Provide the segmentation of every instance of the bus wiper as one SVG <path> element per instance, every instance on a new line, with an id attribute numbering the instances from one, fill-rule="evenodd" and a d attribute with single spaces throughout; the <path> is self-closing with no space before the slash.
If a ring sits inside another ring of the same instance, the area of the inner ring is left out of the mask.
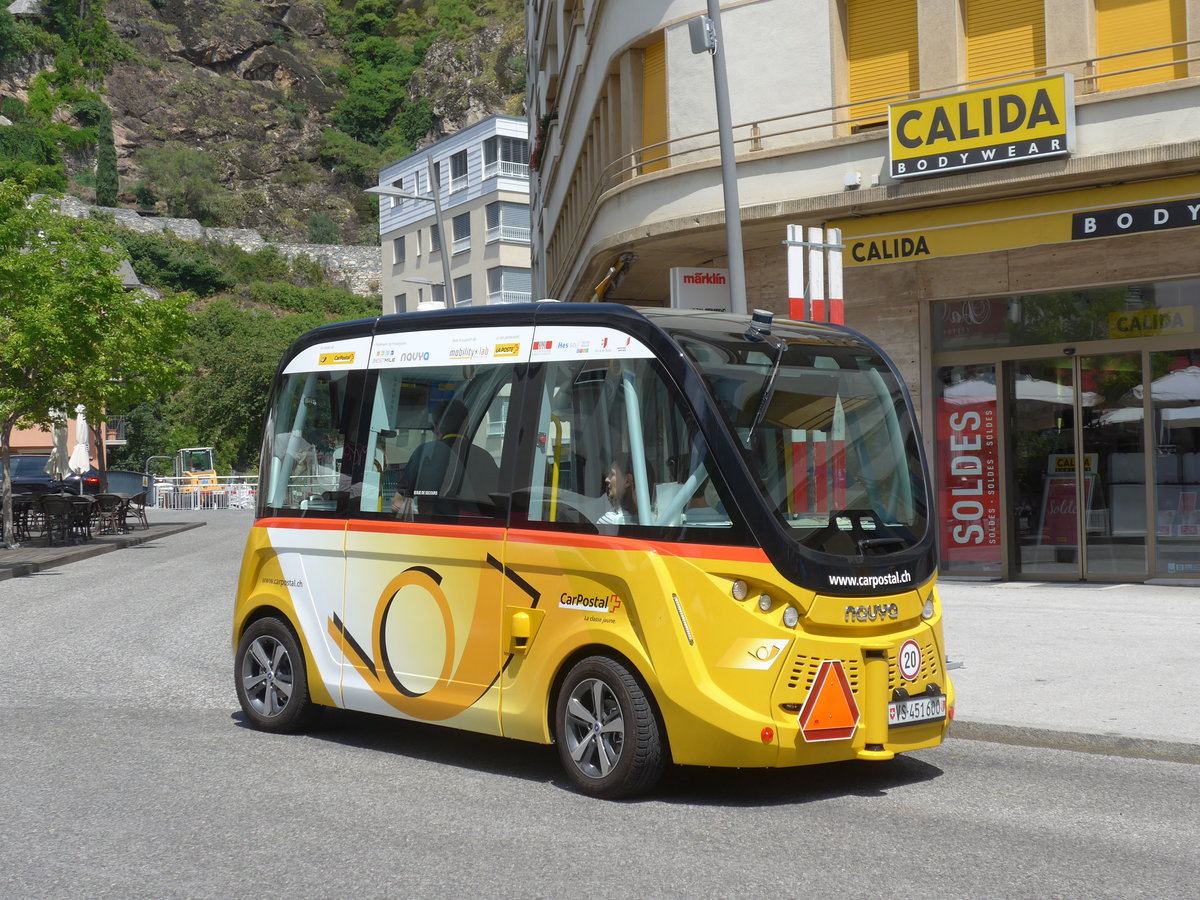
<path id="1" fill-rule="evenodd" d="M 755 310 L 751 322 L 744 335 L 750 341 L 762 341 L 770 344 L 775 350 L 773 365 L 764 387 L 760 402 L 747 434 L 746 443 L 749 444 L 754 432 L 765 416 L 767 409 L 775 391 L 775 383 L 784 353 L 789 345 L 781 338 L 771 334 L 770 329 L 773 313 L 763 310 Z"/>

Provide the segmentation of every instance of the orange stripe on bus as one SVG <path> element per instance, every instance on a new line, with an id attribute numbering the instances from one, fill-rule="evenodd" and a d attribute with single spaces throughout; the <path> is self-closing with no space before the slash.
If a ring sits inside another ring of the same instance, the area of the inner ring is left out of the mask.
<path id="1" fill-rule="evenodd" d="M 767 563 L 767 557 L 761 548 L 702 544 L 692 544 L 553 531 L 512 529 L 507 533 L 508 540 L 524 544 L 539 544 L 548 547 L 563 547 L 633 552 L 648 552 L 682 558 L 721 560 L 744 563 Z M 346 530 L 359 533 L 401 534 L 474 540 L 504 540 L 504 527 L 480 527 L 366 520 L 342 520 L 275 517 L 259 520 L 254 527 L 339 531 Z"/>

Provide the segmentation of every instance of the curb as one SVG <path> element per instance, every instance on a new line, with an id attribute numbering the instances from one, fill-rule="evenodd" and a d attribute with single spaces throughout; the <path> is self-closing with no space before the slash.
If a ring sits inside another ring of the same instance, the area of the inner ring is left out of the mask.
<path id="1" fill-rule="evenodd" d="M 951 724 L 948 737 L 1027 747 L 1055 749 L 1140 759 L 1200 765 L 1200 744 L 1123 736 L 1115 734 L 1093 734 L 955 719 Z"/>
<path id="2" fill-rule="evenodd" d="M 20 562 L 7 565 L 0 563 L 0 581 L 18 577 L 23 577 L 71 563 L 142 544 L 203 526 L 205 521 L 175 523 L 154 527 L 154 531 L 146 531 L 139 534 L 128 534 L 100 542 L 95 542 L 70 548 L 62 548 L 63 552 L 45 560 Z"/>

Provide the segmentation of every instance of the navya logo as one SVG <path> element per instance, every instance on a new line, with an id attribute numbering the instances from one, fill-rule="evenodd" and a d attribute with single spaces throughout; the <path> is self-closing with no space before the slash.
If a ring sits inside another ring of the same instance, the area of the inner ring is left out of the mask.
<path id="1" fill-rule="evenodd" d="M 399 362 L 409 362 L 428 361 L 430 358 L 430 353 L 427 351 L 410 351 L 408 352 L 400 353 L 397 358 Z"/>
<path id="2" fill-rule="evenodd" d="M 883 621 L 890 619 L 899 619 L 899 609 L 896 603 L 890 604 L 881 604 L 853 606 L 846 606 L 845 611 L 844 622 L 852 622 Z"/>
<path id="3" fill-rule="evenodd" d="M 611 594 L 605 597 L 597 596 L 590 596 L 583 594 L 568 594 L 564 592 L 560 597 L 559 609 L 570 609 L 590 611 L 613 612 L 620 608 L 622 602 L 617 594 Z"/>

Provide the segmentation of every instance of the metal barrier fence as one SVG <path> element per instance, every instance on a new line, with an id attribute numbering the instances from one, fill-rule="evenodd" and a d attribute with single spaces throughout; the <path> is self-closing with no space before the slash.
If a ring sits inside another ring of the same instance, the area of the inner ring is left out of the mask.
<path id="1" fill-rule="evenodd" d="M 153 478 L 153 492 L 148 505 L 161 509 L 193 510 L 208 509 L 245 509 L 254 507 L 257 493 L 257 478 L 243 476 L 206 476 L 162 477 Z"/>

